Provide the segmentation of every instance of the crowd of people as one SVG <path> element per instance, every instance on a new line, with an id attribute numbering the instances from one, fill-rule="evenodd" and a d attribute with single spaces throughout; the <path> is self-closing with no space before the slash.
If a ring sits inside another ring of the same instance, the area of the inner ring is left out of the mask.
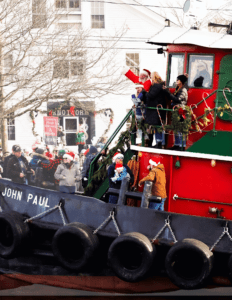
<path id="1" fill-rule="evenodd" d="M 2 155 L 1 150 L 0 155 L 1 159 L 0 166 L 0 178 L 9 179 L 17 183 L 30 185 L 52 189 L 68 193 L 83 192 L 86 185 L 82 185 L 82 178 L 88 178 L 89 167 L 92 160 L 98 152 L 96 147 L 92 146 L 88 149 L 84 149 L 79 155 L 72 152 L 67 149 L 56 149 L 55 147 L 51 154 L 49 147 L 44 148 L 41 146 L 33 146 L 31 152 L 26 149 L 23 150 L 19 145 L 14 145 L 12 148 L 12 153 L 7 152 Z"/>
<path id="2" fill-rule="evenodd" d="M 175 93 L 170 93 L 169 89 L 166 88 L 165 83 L 157 72 L 151 72 L 146 69 L 143 69 L 138 77 L 130 70 L 123 72 L 127 78 L 134 82 L 135 84 L 136 93 L 132 95 L 132 100 L 135 110 L 136 120 L 140 122 L 142 121 L 148 125 L 146 138 L 147 140 L 147 146 L 162 149 L 165 145 L 165 132 L 159 132 L 158 127 L 154 130 L 154 126 L 160 126 L 166 122 L 166 113 L 163 109 L 169 108 L 171 109 L 176 106 L 183 107 L 187 105 L 188 97 L 188 88 L 187 86 L 188 74 L 182 74 L 177 77 Z M 174 144 L 171 150 L 177 150 L 181 151 L 185 150 L 186 144 L 186 139 L 181 132 L 177 132 L 174 136 Z M 142 131 L 138 128 L 137 133 L 137 144 L 141 144 Z"/>

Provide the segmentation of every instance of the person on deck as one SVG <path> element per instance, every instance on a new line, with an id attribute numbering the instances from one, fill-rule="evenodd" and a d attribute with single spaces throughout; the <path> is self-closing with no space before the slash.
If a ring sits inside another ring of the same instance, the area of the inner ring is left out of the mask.
<path id="1" fill-rule="evenodd" d="M 27 172 L 32 172 L 33 176 L 35 174 L 34 170 L 29 167 L 29 164 L 26 158 L 21 155 L 22 153 L 21 147 L 18 145 L 14 145 L 12 149 L 14 154 L 9 160 L 7 166 L 7 177 L 11 179 L 13 181 L 17 183 L 26 184 L 28 184 L 27 176 Z"/>
<path id="2" fill-rule="evenodd" d="M 146 114 L 145 123 L 150 125 L 149 130 L 148 128 L 149 140 L 148 147 L 152 147 L 154 144 L 154 148 L 157 148 L 162 149 L 162 147 L 165 143 L 165 136 L 161 131 L 160 133 L 156 127 L 155 132 L 154 134 L 154 131 L 150 128 L 155 125 L 160 126 L 162 122 L 160 121 L 165 119 L 165 111 L 159 110 L 160 116 L 159 115 L 157 109 L 149 109 L 151 108 L 155 108 L 159 105 L 158 109 L 159 108 L 166 108 L 166 101 L 165 90 L 163 89 L 164 83 L 164 82 L 160 76 L 157 72 L 152 72 L 151 77 L 152 83 L 151 87 L 149 91 L 146 95 Z"/>
<path id="3" fill-rule="evenodd" d="M 161 197 L 162 201 L 161 203 L 150 202 L 149 204 L 149 208 L 163 211 L 164 209 L 164 203 L 167 197 L 166 190 L 166 176 L 165 172 L 164 165 L 160 163 L 160 159 L 158 156 L 157 158 L 153 158 L 149 160 L 149 163 L 148 170 L 150 170 L 148 175 L 139 181 L 139 182 L 138 186 L 141 187 L 144 182 L 147 181 L 151 181 L 153 182 L 152 191 L 152 195 L 157 197 Z"/>
<path id="4" fill-rule="evenodd" d="M 81 179 L 80 172 L 77 165 L 73 163 L 75 155 L 73 152 L 69 152 L 63 155 L 63 162 L 59 165 L 54 175 L 55 179 L 59 180 L 59 188 L 60 192 L 74 194 L 76 189 L 76 182 L 80 180 Z"/>
<path id="5" fill-rule="evenodd" d="M 122 74 L 124 75 L 133 82 L 136 83 L 142 84 L 145 90 L 146 91 L 148 92 L 151 86 L 151 79 L 150 81 L 151 72 L 149 70 L 145 69 L 144 69 L 140 72 L 139 76 L 135 75 L 130 69 L 128 66 L 125 66 L 123 69 Z"/>
<path id="6" fill-rule="evenodd" d="M 110 165 L 108 169 L 108 173 L 109 185 L 110 188 L 120 189 L 121 185 L 121 180 L 114 179 L 115 177 L 115 169 L 117 165 L 119 165 L 123 166 L 123 170 L 125 167 L 125 174 L 128 173 L 130 177 L 130 183 L 133 184 L 134 180 L 134 176 L 132 172 L 128 166 L 127 165 L 123 165 L 123 159 L 124 157 L 122 153 L 116 152 L 112 159 L 113 164 Z M 109 203 L 117 204 L 118 196 L 116 195 L 110 195 L 109 198 Z"/>
<path id="7" fill-rule="evenodd" d="M 185 85 L 188 79 L 188 74 L 178 75 L 176 84 L 177 84 L 175 92 L 172 94 L 168 93 L 168 95 L 167 95 L 170 99 L 171 100 L 171 104 L 173 107 L 177 105 L 181 106 L 184 108 L 185 105 L 187 105 L 188 97 L 188 91 L 186 86 Z M 182 133 L 178 132 L 175 136 L 174 146 L 170 149 L 173 150 L 178 150 L 180 151 L 185 150 L 186 144 L 186 137 L 183 136 Z"/>

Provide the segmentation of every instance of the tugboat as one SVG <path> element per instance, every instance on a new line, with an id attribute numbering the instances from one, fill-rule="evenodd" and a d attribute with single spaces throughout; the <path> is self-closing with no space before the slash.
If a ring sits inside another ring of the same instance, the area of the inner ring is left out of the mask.
<path id="1" fill-rule="evenodd" d="M 220 286 L 229 285 L 232 278 L 232 203 L 232 186 L 229 181 L 232 177 L 232 51 L 231 35 L 188 29 L 166 27 L 151 39 L 149 43 L 161 46 L 160 53 L 167 52 L 168 60 L 166 83 L 172 92 L 177 75 L 188 73 L 188 107 L 180 111 L 179 107 L 165 109 L 161 107 L 154 109 L 167 111 L 167 122 L 159 129 L 166 133 L 167 149 L 158 149 L 145 147 L 144 135 L 141 145 L 135 145 L 135 130 L 136 124 L 133 108 L 126 116 L 103 148 L 105 151 L 127 121 L 131 118 L 131 130 L 125 132 L 120 136 L 117 146 L 110 150 L 108 156 L 99 167 L 98 171 L 93 172 L 101 154 L 97 155 L 91 164 L 88 185 L 84 193 L 66 194 L 38 187 L 24 185 L 0 179 L 0 271 L 10 278 L 15 278 L 32 283 L 41 283 L 99 291 L 125 292 L 129 293 L 180 289 L 194 289 L 209 285 Z M 151 183 L 147 182 L 144 187 L 130 192 L 128 180 L 123 179 L 120 190 L 109 188 L 106 167 L 119 147 L 124 153 L 124 163 L 128 163 L 135 154 L 139 165 L 138 179 L 142 179 L 148 173 L 147 166 L 152 158 L 159 158 L 165 168 L 167 184 L 167 198 L 164 211 L 159 211 L 148 208 L 150 201 L 160 201 L 151 195 Z M 172 144 L 174 133 L 177 129 L 187 136 L 186 151 L 167 150 Z M 111 194 L 118 194 L 118 204 L 107 203 L 107 197 Z M 133 207 L 126 205 L 127 198 L 137 199 L 138 207 Z M 161 286 L 161 276 L 168 287 Z M 137 289 L 141 281 L 143 288 Z M 117 277 L 118 288 L 114 285 Z M 183 112 L 187 118 L 181 119 Z"/>

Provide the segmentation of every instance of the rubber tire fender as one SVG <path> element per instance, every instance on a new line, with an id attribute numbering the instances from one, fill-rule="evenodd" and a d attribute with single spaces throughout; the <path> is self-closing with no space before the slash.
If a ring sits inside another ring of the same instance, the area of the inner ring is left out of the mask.
<path id="1" fill-rule="evenodd" d="M 185 239 L 182 241 L 178 242 L 171 247 L 166 256 L 165 261 L 165 267 L 168 275 L 172 282 L 179 287 L 183 289 L 194 289 L 202 287 L 206 282 L 210 275 L 213 265 L 214 258 L 213 254 L 209 249 L 207 245 L 200 241 L 195 239 Z"/>
<path id="2" fill-rule="evenodd" d="M 15 212 L 1 212 L 0 215 L 0 256 L 6 258 L 14 257 L 18 254 L 19 256 L 28 244 L 30 232 L 29 228 L 28 223 L 24 223 L 23 218 L 19 213 Z"/>
<path id="3" fill-rule="evenodd" d="M 93 234 L 91 229 L 87 225 L 77 222 L 72 223 L 68 224 L 63 227 L 58 229 L 53 238 L 52 243 L 52 248 L 54 256 L 57 258 L 61 265 L 68 269 L 78 271 L 82 270 L 93 258 L 95 253 L 99 246 L 99 241 L 97 235 Z"/>
<path id="4" fill-rule="evenodd" d="M 148 272 L 152 265 L 156 252 L 156 250 L 154 246 L 146 236 L 140 233 L 136 232 L 130 232 L 122 235 L 116 238 L 111 245 L 108 252 L 108 264 L 120 279 L 129 282 L 137 282 L 145 278 Z"/>

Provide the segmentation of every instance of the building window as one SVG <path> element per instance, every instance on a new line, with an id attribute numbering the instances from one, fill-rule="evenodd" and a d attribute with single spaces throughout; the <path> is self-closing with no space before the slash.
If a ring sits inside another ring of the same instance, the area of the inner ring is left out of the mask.
<path id="1" fill-rule="evenodd" d="M 42 28 L 46 27 L 46 0 L 32 0 L 32 27 L 35 28 Z"/>
<path id="2" fill-rule="evenodd" d="M 12 54 L 10 54 L 5 56 L 3 62 L 4 60 L 4 80 L 7 82 L 11 82 L 13 77 L 12 74 L 13 62 L 13 58 Z"/>
<path id="3" fill-rule="evenodd" d="M 7 121 L 8 138 L 8 140 L 15 140 L 15 119 L 13 118 L 8 118 Z M 12 113 L 11 115 L 13 115 Z"/>
<path id="4" fill-rule="evenodd" d="M 99 2 L 92 2 L 91 5 L 91 27 L 94 28 L 105 28 L 105 23 L 104 8 L 104 4 L 105 3 L 97 1 Z"/>
<path id="5" fill-rule="evenodd" d="M 130 70 L 138 76 L 139 76 L 140 70 L 139 64 L 140 66 L 139 57 L 139 53 L 127 53 L 126 56 L 126 65 L 129 66 Z"/>
<path id="6" fill-rule="evenodd" d="M 76 76 L 83 76 L 84 74 L 84 63 L 83 61 L 61 60 L 55 60 L 53 66 L 53 77 L 56 78 L 70 78 Z"/>
<path id="7" fill-rule="evenodd" d="M 55 5 L 57 9 L 70 9 L 81 10 L 81 0 L 55 0 Z"/>

